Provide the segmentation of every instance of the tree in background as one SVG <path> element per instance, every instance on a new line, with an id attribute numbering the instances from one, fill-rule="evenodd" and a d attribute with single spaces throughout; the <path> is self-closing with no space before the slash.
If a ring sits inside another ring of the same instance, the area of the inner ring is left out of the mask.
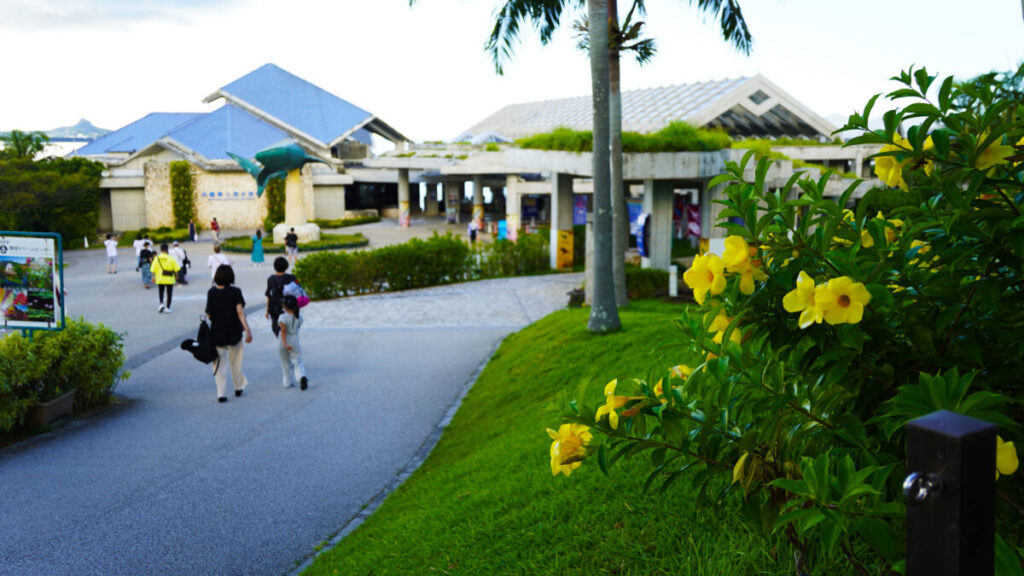
<path id="1" fill-rule="evenodd" d="M 31 159 L 44 150 L 46 144 L 49 140 L 48 136 L 41 132 L 23 132 L 19 130 L 12 130 L 8 135 L 0 135 L 0 140 L 4 145 L 0 152 L 0 158 L 26 158 Z"/>
<path id="2" fill-rule="evenodd" d="M 267 204 L 267 215 L 264 220 L 264 229 L 268 231 L 272 231 L 274 227 L 285 220 L 285 180 L 281 178 L 274 178 L 269 181 L 265 190 L 265 196 Z"/>
<path id="3" fill-rule="evenodd" d="M 20 148 L 22 155 L 0 155 L 0 229 L 21 231 L 61 233 L 66 244 L 72 240 L 94 235 L 97 230 L 99 211 L 99 182 L 103 168 L 102 164 L 81 158 L 51 158 L 35 161 L 26 152 L 36 146 L 39 140 Z"/>
<path id="4" fill-rule="evenodd" d="M 186 228 L 189 221 L 195 219 L 194 181 L 191 172 L 191 164 L 187 161 L 182 160 L 170 162 L 170 171 L 172 206 L 175 228 Z"/>

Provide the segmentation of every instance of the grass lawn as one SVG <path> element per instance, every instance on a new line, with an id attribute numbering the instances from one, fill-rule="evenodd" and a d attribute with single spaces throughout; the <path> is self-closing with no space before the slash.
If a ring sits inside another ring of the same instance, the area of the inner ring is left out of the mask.
<path id="1" fill-rule="evenodd" d="M 562 310 L 509 337 L 503 343 L 481 375 L 429 458 L 368 520 L 333 549 L 322 554 L 304 575 L 460 574 L 650 574 L 723 575 L 792 574 L 793 551 L 782 539 L 764 540 L 740 525 L 738 498 L 716 504 L 714 510 L 697 506 L 695 491 L 686 479 L 676 482 L 667 493 L 642 491 L 648 464 L 643 458 L 619 463 L 607 478 L 591 460 L 567 477 L 550 475 L 547 427 L 557 428 L 559 415 L 568 400 L 585 390 L 586 402 L 599 401 L 603 387 L 611 378 L 645 375 L 652 367 L 661 371 L 681 362 L 694 363 L 684 352 L 680 333 L 671 323 L 687 309 L 681 305 L 638 300 L 621 313 L 623 332 L 599 337 L 586 332 L 587 309 Z M 848 569 L 838 562 L 813 565 L 817 574 L 845 574 Z"/>

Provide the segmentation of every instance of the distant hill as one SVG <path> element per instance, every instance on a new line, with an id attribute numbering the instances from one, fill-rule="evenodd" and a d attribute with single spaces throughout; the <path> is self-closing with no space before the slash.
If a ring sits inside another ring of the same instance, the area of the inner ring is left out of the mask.
<path id="1" fill-rule="evenodd" d="M 85 119 L 81 119 L 78 123 L 72 126 L 54 128 L 54 129 L 40 131 L 47 135 L 51 140 L 57 141 L 62 140 L 91 141 L 110 132 L 110 130 L 97 127 Z M 10 132 L 0 132 L 0 136 L 7 136 Z"/>

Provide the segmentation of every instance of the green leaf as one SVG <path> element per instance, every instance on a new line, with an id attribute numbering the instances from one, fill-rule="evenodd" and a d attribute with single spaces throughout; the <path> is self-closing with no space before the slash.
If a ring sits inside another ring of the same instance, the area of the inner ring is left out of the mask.
<path id="1" fill-rule="evenodd" d="M 854 520 L 854 528 L 872 550 L 892 564 L 899 556 L 897 545 L 898 540 L 889 525 L 879 519 L 863 517 Z"/>
<path id="2" fill-rule="evenodd" d="M 1020 557 L 1003 539 L 999 534 L 995 534 L 995 576 L 1024 576 L 1024 571 L 1021 567 Z"/>

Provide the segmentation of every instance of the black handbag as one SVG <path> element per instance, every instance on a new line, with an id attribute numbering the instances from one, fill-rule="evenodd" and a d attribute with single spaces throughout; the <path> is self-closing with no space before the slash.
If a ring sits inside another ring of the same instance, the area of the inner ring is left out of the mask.
<path id="1" fill-rule="evenodd" d="M 201 362 L 207 364 L 215 360 L 219 357 L 216 347 L 213 343 L 211 329 L 205 316 L 201 316 L 200 324 L 196 339 L 187 339 L 183 341 L 180 346 L 182 349 L 192 353 L 195 358 Z"/>

